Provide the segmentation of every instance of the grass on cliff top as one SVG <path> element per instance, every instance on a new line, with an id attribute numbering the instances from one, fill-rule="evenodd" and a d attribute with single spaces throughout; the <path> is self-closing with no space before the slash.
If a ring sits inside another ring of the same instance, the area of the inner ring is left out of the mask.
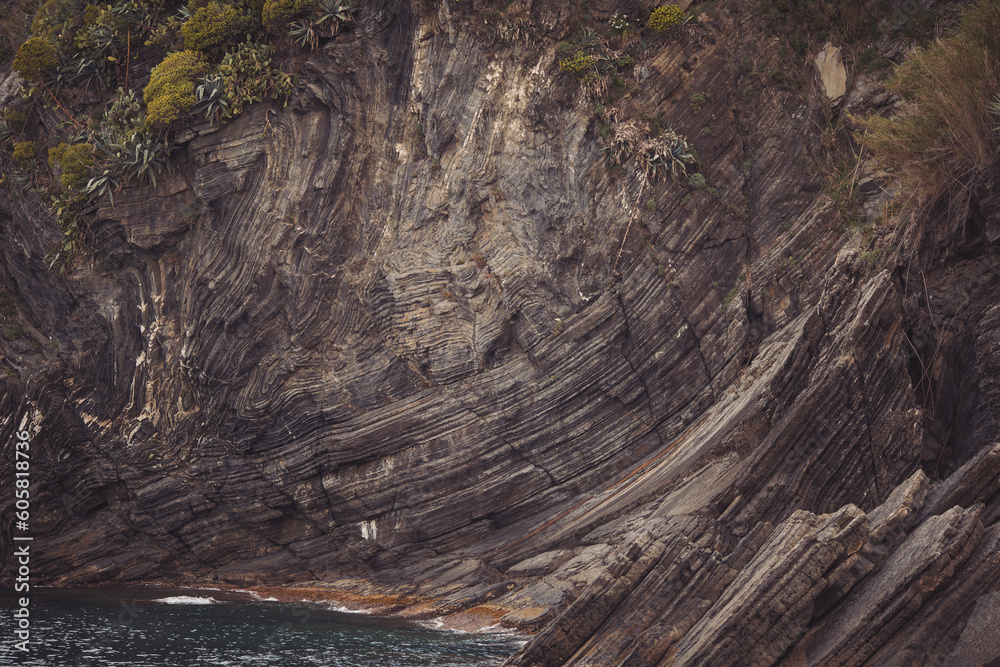
<path id="1" fill-rule="evenodd" d="M 215 124 L 230 120 L 251 104 L 269 98 L 286 102 L 294 84 L 292 77 L 273 64 L 275 50 L 270 38 L 283 49 L 316 48 L 321 39 L 333 39 L 343 24 L 351 23 L 359 5 L 349 0 L 114 0 L 108 4 L 81 0 L 7 0 L 0 18 L 2 56 L 26 82 L 21 93 L 0 110 L 0 151 L 10 150 L 19 172 L 0 179 L 52 201 L 52 209 L 64 233 L 62 241 L 44 258 L 49 268 L 64 270 L 86 244 L 81 225 L 92 201 L 105 197 L 111 199 L 120 188 L 147 182 L 155 186 L 155 173 L 169 165 L 173 132 L 200 115 Z M 261 22 L 265 8 L 279 7 L 293 2 L 299 22 L 272 26 L 278 34 L 267 35 Z M 86 147 L 86 160 L 70 159 L 39 160 L 50 149 L 61 155 L 63 146 L 79 159 Z M 292 40 L 296 26 L 308 28 L 312 41 Z M 140 71 L 156 61 L 144 90 Z M 42 111 L 43 106 L 55 109 L 56 120 Z"/>
<path id="2" fill-rule="evenodd" d="M 966 220 L 974 190 L 984 181 L 1000 150 L 996 110 L 991 113 L 991 104 L 1000 90 L 1000 0 L 984 0 L 968 10 L 953 34 L 916 51 L 897 69 L 889 87 L 909 104 L 903 113 L 887 118 L 872 116 L 866 119 L 864 140 L 879 164 L 891 173 L 899 192 L 906 193 L 908 209 L 921 215 L 938 209 L 944 226 L 939 232 L 952 232 Z"/>

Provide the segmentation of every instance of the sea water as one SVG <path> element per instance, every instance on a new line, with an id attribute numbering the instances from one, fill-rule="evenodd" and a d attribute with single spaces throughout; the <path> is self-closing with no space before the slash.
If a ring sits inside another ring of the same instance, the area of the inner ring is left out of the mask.
<path id="1" fill-rule="evenodd" d="M 523 643 L 523 639 L 500 633 L 468 634 L 438 631 L 421 624 L 349 613 L 321 603 L 298 603 L 267 600 L 248 592 L 154 588 L 112 588 L 58 589 L 33 587 L 30 592 L 30 637 L 27 654 L 15 649 L 12 618 L 19 596 L 8 589 L 0 592 L 3 635 L 0 639 L 0 664 L 54 667 L 122 667 L 277 666 L 395 667 L 499 665 Z"/>

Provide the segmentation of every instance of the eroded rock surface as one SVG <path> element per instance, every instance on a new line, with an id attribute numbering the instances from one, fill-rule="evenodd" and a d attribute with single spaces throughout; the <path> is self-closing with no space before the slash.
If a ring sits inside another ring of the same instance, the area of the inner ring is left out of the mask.
<path id="1" fill-rule="evenodd" d="M 816 70 L 824 93 L 827 99 L 833 102 L 839 101 L 847 92 L 847 74 L 840 48 L 827 43 L 815 59 Z"/>
<path id="2" fill-rule="evenodd" d="M 748 98 L 738 61 L 759 43 L 732 20 L 707 20 L 692 37 L 669 42 L 642 63 L 642 107 L 693 140 L 711 194 L 678 178 L 644 189 L 634 169 L 607 170 L 592 103 L 574 80 L 559 76 L 554 46 L 573 16 L 561 3 L 535 3 L 543 46 L 527 49 L 498 42 L 470 23 L 406 3 L 370 2 L 351 30 L 305 62 L 293 100 L 285 110 L 259 105 L 221 129 L 196 125 L 184 139 L 177 170 L 154 190 L 127 191 L 89 223 L 96 258 L 62 278 L 42 265 L 59 232 L 40 202 L 10 189 L 0 194 L 0 275 L 25 334 L 0 344 L 11 375 L 0 378 L 0 437 L 25 427 L 33 437 L 33 575 L 49 584 L 209 581 L 247 586 L 303 585 L 388 600 L 390 610 L 432 617 L 485 609 L 512 627 L 538 631 L 510 665 L 980 664 L 1000 656 L 987 631 L 997 611 L 1000 498 L 996 439 L 1000 266 L 989 239 L 963 238 L 958 251 L 926 266 L 876 271 L 855 236 L 844 232 L 815 167 L 819 106 L 774 89 Z M 10 480 L 12 459 L 4 457 L 0 473 Z"/>

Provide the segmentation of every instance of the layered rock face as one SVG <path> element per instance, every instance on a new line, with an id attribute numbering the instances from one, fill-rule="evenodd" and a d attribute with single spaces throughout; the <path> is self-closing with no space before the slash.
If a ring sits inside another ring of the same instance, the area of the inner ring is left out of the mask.
<path id="1" fill-rule="evenodd" d="M 693 140 L 710 191 L 666 178 L 647 187 L 635 168 L 608 169 L 592 104 L 577 82 L 558 75 L 554 44 L 575 18 L 574 7 L 536 2 L 532 16 L 545 44 L 530 48 L 498 42 L 458 9 L 372 2 L 359 13 L 357 26 L 308 59 L 288 108 L 257 106 L 227 126 L 196 125 L 182 134 L 177 169 L 154 189 L 130 190 L 96 212 L 89 226 L 94 258 L 63 277 L 46 270 L 41 259 L 59 236 L 54 222 L 30 195 L 7 189 L 0 199 L 0 275 L 25 334 L 0 343 L 9 374 L 1 379 L 0 437 L 25 427 L 33 444 L 34 576 L 61 585 L 147 581 L 215 581 L 242 585 L 321 584 L 358 593 L 407 595 L 434 616 L 476 608 L 502 610 L 506 624 L 538 631 L 510 665 L 986 664 L 1000 657 L 992 626 L 1000 605 L 1000 448 L 994 437 L 1000 394 L 1000 293 L 996 245 L 970 231 L 934 255 L 891 272 L 875 267 L 824 193 L 816 162 L 820 109 L 784 92 L 754 89 L 741 61 L 773 57 L 744 20 L 705 17 L 697 32 L 654 49 L 641 68 L 640 106 Z M 12 479 L 12 457 L 3 458 L 2 475 Z"/>

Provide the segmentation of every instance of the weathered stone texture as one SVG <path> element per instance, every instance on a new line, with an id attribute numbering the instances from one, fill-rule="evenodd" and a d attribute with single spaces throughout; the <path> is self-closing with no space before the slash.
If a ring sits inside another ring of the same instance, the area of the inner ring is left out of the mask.
<path id="1" fill-rule="evenodd" d="M 714 196 L 679 179 L 643 189 L 633 164 L 616 174 L 606 168 L 593 105 L 574 80 L 559 75 L 554 46 L 572 17 L 562 5 L 538 7 L 539 48 L 510 47 L 457 14 L 427 14 L 407 3 L 365 2 L 356 26 L 307 60 L 288 108 L 259 105 L 220 129 L 200 124 L 184 135 L 176 173 L 152 190 L 130 190 L 97 211 L 88 228 L 95 256 L 62 278 L 42 265 L 59 232 L 40 203 L 10 188 L 0 193 L 0 280 L 14 301 L 24 338 L 0 341 L 4 364 L 21 379 L 0 376 L 0 435 L 7 444 L 23 419 L 32 435 L 34 575 L 44 582 L 217 581 L 247 586 L 304 583 L 360 594 L 409 596 L 412 615 L 442 615 L 494 604 L 510 626 L 539 630 L 510 665 L 970 664 L 973 655 L 995 660 L 997 648 L 977 639 L 996 613 L 998 530 L 997 370 L 1000 366 L 996 248 L 986 240 L 964 239 L 960 258 L 894 272 L 874 270 L 855 236 L 842 233 L 815 166 L 818 108 L 774 89 L 749 100 L 736 63 L 755 38 L 723 20 L 650 52 L 640 107 L 692 139 Z M 0 475 L 10 480 L 12 459 L 4 456 Z"/>

